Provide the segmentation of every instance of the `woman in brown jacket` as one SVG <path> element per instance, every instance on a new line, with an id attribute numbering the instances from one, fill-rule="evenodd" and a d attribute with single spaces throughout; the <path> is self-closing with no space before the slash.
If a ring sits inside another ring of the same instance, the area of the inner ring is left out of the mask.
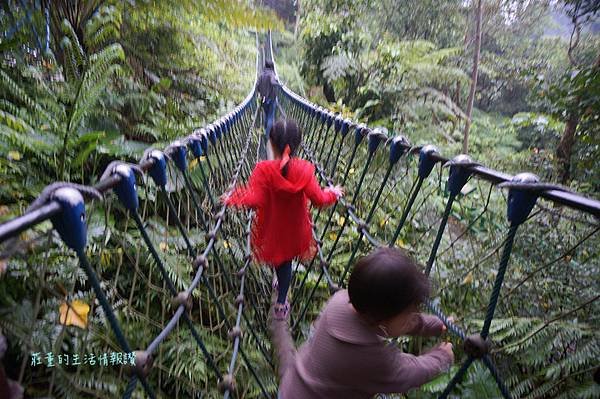
<path id="1" fill-rule="evenodd" d="M 378 393 L 402 393 L 424 384 L 449 367 L 453 362 L 452 344 L 443 342 L 421 356 L 404 353 L 394 345 L 386 343 L 385 339 L 403 335 L 438 336 L 446 330 L 444 324 L 436 317 L 419 313 L 416 309 L 429 295 L 429 282 L 411 259 L 398 249 L 381 248 L 358 261 L 349 280 L 348 289 L 339 291 L 331 298 L 322 311 L 315 325 L 314 335 L 296 352 L 286 320 L 271 320 L 271 328 L 275 350 L 279 361 L 279 399 L 367 399 Z"/>

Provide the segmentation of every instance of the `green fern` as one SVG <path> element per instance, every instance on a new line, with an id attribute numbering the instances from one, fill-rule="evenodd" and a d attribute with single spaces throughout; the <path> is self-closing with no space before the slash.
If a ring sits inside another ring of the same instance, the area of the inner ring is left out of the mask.
<path id="1" fill-rule="evenodd" d="M 85 72 L 82 80 L 79 85 L 79 88 L 71 118 L 68 123 L 68 130 L 72 135 L 79 127 L 85 118 L 97 103 L 110 77 L 117 74 L 120 70 L 120 66 L 116 63 L 124 58 L 123 50 L 119 44 L 113 44 L 90 57 L 90 65 Z"/>
<path id="2" fill-rule="evenodd" d="M 86 53 L 81 44 L 72 26 L 67 19 L 63 19 L 61 26 L 61 30 L 64 36 L 63 41 L 69 41 L 69 48 L 72 52 L 72 59 L 73 63 L 72 67 L 77 71 L 85 66 L 87 61 L 87 57 Z"/>
<path id="3" fill-rule="evenodd" d="M 513 374 L 508 383 L 514 395 L 518 397 L 537 398 L 554 397 L 560 392 L 563 397 L 581 397 L 575 392 L 583 386 L 593 385 L 591 375 L 600 354 L 599 332 L 591 326 L 582 323 L 556 322 L 548 325 L 542 320 L 534 318 L 509 318 L 493 320 L 489 336 L 494 340 L 500 360 L 504 354 L 517 356 L 518 362 L 505 370 L 505 374 Z M 481 326 L 481 322 L 477 322 L 473 324 L 477 328 Z M 520 370 L 527 370 L 524 376 Z"/>
<path id="4" fill-rule="evenodd" d="M 329 56 L 323 59 L 321 66 L 321 69 L 325 78 L 330 82 L 332 82 L 347 75 L 352 73 L 353 69 L 353 66 L 349 56 L 344 53 Z"/>
<path id="5" fill-rule="evenodd" d="M 120 36 L 120 28 L 122 21 L 122 15 L 116 7 L 112 6 L 104 6 L 96 13 L 95 13 L 85 27 L 86 33 L 84 39 L 87 47 L 93 49 L 99 49 L 104 47 L 118 39 Z"/>

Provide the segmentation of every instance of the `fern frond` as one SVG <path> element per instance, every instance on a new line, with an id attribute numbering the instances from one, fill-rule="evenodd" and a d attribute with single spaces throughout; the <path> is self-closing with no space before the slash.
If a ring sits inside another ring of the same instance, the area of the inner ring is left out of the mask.
<path id="1" fill-rule="evenodd" d="M 409 70 L 410 78 L 416 83 L 422 86 L 447 87 L 455 84 L 459 82 L 466 85 L 470 82 L 470 77 L 465 72 L 458 68 L 454 67 L 448 67 L 444 65 L 430 63 L 424 60 L 419 60 L 419 61 L 411 65 Z"/>
<path id="2" fill-rule="evenodd" d="M 24 120 L 11 114 L 11 113 L 0 110 L 0 123 L 1 123 L 18 134 L 32 134 L 34 131 L 28 123 Z M 3 108 L 3 104 L 0 104 L 0 108 Z"/>
<path id="3" fill-rule="evenodd" d="M 104 373 L 100 375 L 96 373 L 71 373 L 61 368 L 55 374 L 55 394 L 60 398 L 64 399 L 79 398 L 83 396 L 89 396 L 99 398 L 115 397 L 118 393 L 119 387 L 123 385 L 122 380 L 110 373 Z"/>
<path id="4" fill-rule="evenodd" d="M 513 387 L 511 389 L 511 393 L 516 397 L 523 397 L 526 393 L 531 391 L 535 387 L 536 381 L 535 383 L 535 378 L 531 377 L 525 379 L 518 382 L 519 376 L 515 376 L 515 381 L 508 381 L 509 386 Z M 512 384 L 516 383 L 516 385 Z"/>
<path id="5" fill-rule="evenodd" d="M 0 115 L 0 121 L 9 127 L 15 130 L 23 132 L 28 131 L 32 131 L 31 126 L 36 124 L 36 122 L 26 109 L 19 108 L 14 104 L 7 100 L 0 100 L 0 111 L 4 111 L 7 115 Z"/>
<path id="6" fill-rule="evenodd" d="M 35 83 L 34 88 L 36 98 L 40 99 L 40 105 L 49 104 L 45 108 L 55 116 L 60 114 L 61 108 L 58 104 L 59 100 L 55 92 L 48 84 L 47 79 L 39 68 L 30 66 L 23 71 L 23 76 L 29 77 L 33 79 Z"/>
<path id="7" fill-rule="evenodd" d="M 110 76 L 116 74 L 121 69 L 119 65 L 112 65 L 94 77 L 86 72 L 86 76 L 81 86 L 78 97 L 75 104 L 74 111 L 68 124 L 68 131 L 72 133 L 76 131 L 80 126 L 85 118 L 87 117 L 99 100 L 101 95 L 105 89 L 105 86 Z M 87 76 L 90 76 L 90 81 L 86 81 Z"/>
<path id="8" fill-rule="evenodd" d="M 417 92 L 417 97 L 429 102 L 444 105 L 444 109 L 448 115 L 452 115 L 465 120 L 466 116 L 460 107 L 448 96 L 438 90 L 431 88 L 423 88 Z"/>
<path id="9" fill-rule="evenodd" d="M 7 91 L 9 95 L 13 97 L 15 101 L 21 103 L 31 112 L 42 117 L 45 122 L 49 124 L 55 129 L 59 126 L 55 118 L 46 111 L 38 102 L 34 100 L 13 80 L 4 71 L 0 70 L 0 87 L 4 88 Z"/>
<path id="10" fill-rule="evenodd" d="M 461 47 L 450 47 L 436 50 L 423 55 L 422 60 L 423 63 L 434 64 L 438 64 L 450 57 L 460 55 L 461 51 L 462 51 Z"/>
<path id="11" fill-rule="evenodd" d="M 147 125 L 142 123 L 143 124 L 138 124 L 134 126 L 133 131 L 138 139 L 141 138 L 150 139 L 154 141 L 159 139 L 161 135 L 160 131 L 157 130 L 156 127 Z"/>
<path id="12" fill-rule="evenodd" d="M 79 79 L 80 74 L 77 65 L 76 59 L 74 55 L 74 51 L 72 43 L 67 36 L 62 38 L 60 45 L 63 50 L 66 60 L 63 65 L 65 77 L 68 82 L 73 82 Z"/>
<path id="13" fill-rule="evenodd" d="M 68 125 L 68 131 L 73 132 L 78 128 L 85 117 L 91 110 L 95 106 L 101 95 L 109 78 L 120 70 L 120 65 L 116 64 L 117 61 L 124 59 L 124 53 L 122 47 L 118 44 L 114 44 L 105 48 L 100 52 L 92 55 L 90 58 L 89 68 L 85 71 L 83 79 L 80 85 L 75 103 L 75 108 Z"/>
<path id="14" fill-rule="evenodd" d="M 564 393 L 557 397 L 557 399 L 569 398 L 573 397 L 579 399 L 596 399 L 600 397 L 600 384 L 596 383 L 591 378 L 590 380 L 574 388 L 574 389 Z M 571 396 L 566 396 L 567 393 Z"/>
<path id="15" fill-rule="evenodd" d="M 338 79 L 347 75 L 352 74 L 353 70 L 353 66 L 347 54 L 342 53 L 340 54 L 335 54 L 324 58 L 322 62 L 320 67 L 323 72 L 323 76 L 330 82 L 332 82 Z"/>
<path id="16" fill-rule="evenodd" d="M 539 386 L 534 389 L 530 394 L 525 397 L 528 399 L 539 399 L 548 397 L 552 397 L 552 393 L 556 392 L 556 386 L 550 382 L 546 382 Z"/>
<path id="17" fill-rule="evenodd" d="M 117 27 L 111 25 L 107 25 L 101 27 L 92 34 L 88 36 L 88 41 L 90 48 L 99 48 L 114 40 L 118 39 L 119 35 L 119 31 Z"/>
<path id="18" fill-rule="evenodd" d="M 78 69 L 85 66 L 87 59 L 85 51 L 81 45 L 77 36 L 72 26 L 67 19 L 63 19 L 61 26 L 61 30 L 65 36 L 64 37 L 68 39 L 71 44 L 71 48 L 73 52 L 73 58 L 75 62 L 74 67 Z"/>
<path id="19" fill-rule="evenodd" d="M 557 379 L 562 376 L 571 374 L 578 370 L 595 365 L 595 363 L 600 356 L 600 343 L 592 341 L 583 345 L 573 353 L 571 353 L 562 360 L 550 365 L 545 371 L 545 377 L 548 379 Z"/>
<path id="20" fill-rule="evenodd" d="M 114 6 L 104 6 L 89 20 L 86 26 L 85 42 L 88 48 L 95 49 L 105 46 L 112 41 L 117 40 L 120 36 L 120 27 L 122 20 L 120 12 Z"/>
<path id="21" fill-rule="evenodd" d="M 84 85 L 93 85 L 95 77 L 100 76 L 101 71 L 106 70 L 109 66 L 125 59 L 125 55 L 123 49 L 120 44 L 116 43 L 103 48 L 100 52 L 92 54 L 90 57 L 90 62 L 89 67 L 86 73 L 87 83 L 84 79 Z"/>

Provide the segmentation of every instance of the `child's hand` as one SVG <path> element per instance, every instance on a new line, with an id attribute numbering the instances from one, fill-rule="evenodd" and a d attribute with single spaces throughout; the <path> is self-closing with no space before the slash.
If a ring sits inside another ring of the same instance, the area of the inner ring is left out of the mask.
<path id="1" fill-rule="evenodd" d="M 453 347 L 452 343 L 446 342 L 444 342 L 440 344 L 436 347 L 447 353 L 451 360 L 451 364 L 455 362 L 454 361 Z"/>
<path id="2" fill-rule="evenodd" d="M 442 334 L 446 333 L 447 331 L 447 327 L 444 323 L 442 326 Z M 451 316 L 447 318 L 447 320 L 448 322 L 454 324 L 454 317 Z"/>
<path id="3" fill-rule="evenodd" d="M 331 186 L 329 187 L 329 191 L 333 193 L 336 197 L 338 199 L 344 196 L 344 189 L 339 185 L 335 185 L 337 186 Z"/>
<path id="4" fill-rule="evenodd" d="M 226 192 L 222 194 L 219 199 L 220 201 L 220 203 L 225 204 L 230 197 L 231 196 L 231 192 Z"/>

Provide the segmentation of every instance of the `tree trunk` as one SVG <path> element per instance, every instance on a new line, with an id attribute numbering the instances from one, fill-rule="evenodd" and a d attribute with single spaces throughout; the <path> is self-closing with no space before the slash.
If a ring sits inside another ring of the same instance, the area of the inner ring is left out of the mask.
<path id="1" fill-rule="evenodd" d="M 472 80 L 467 104 L 466 119 L 463 141 L 462 152 L 467 154 L 468 150 L 468 144 L 469 132 L 471 124 L 471 119 L 474 100 L 477 85 L 478 67 L 480 55 L 481 41 L 481 28 L 482 6 L 482 0 L 478 0 L 477 4 L 476 21 L 476 31 L 474 55 L 473 59 Z"/>
<path id="2" fill-rule="evenodd" d="M 335 93 L 333 88 L 326 80 L 323 86 L 323 93 L 328 102 L 332 103 L 336 103 Z"/>
<path id="3" fill-rule="evenodd" d="M 294 29 L 294 39 L 297 40 L 298 35 L 298 31 L 300 22 L 301 10 L 301 0 L 296 0 L 297 7 L 296 8 L 296 15 Z"/>
<path id="4" fill-rule="evenodd" d="M 559 163 L 559 175 L 561 184 L 567 184 L 570 179 L 570 172 L 572 148 L 575 140 L 575 135 L 580 117 L 577 112 L 572 112 L 569 116 L 569 118 L 566 123 L 564 132 L 557 147 L 556 153 Z"/>
<path id="5" fill-rule="evenodd" d="M 455 94 L 453 99 L 454 103 L 460 106 L 461 96 L 460 97 L 461 91 L 461 83 L 459 80 L 456 85 Z"/>
<path id="6" fill-rule="evenodd" d="M 556 149 L 556 156 L 559 163 L 558 167 L 558 171 L 561 184 L 567 185 L 570 179 L 570 173 L 572 149 L 575 142 L 575 134 L 582 114 L 586 115 L 577 109 L 573 109 L 568 116 L 563 134 Z M 600 56 L 599 54 L 592 67 L 595 71 L 600 68 Z M 577 97 L 576 101 L 577 105 L 581 101 L 581 97 Z M 569 52 L 573 51 L 570 47 Z"/>

